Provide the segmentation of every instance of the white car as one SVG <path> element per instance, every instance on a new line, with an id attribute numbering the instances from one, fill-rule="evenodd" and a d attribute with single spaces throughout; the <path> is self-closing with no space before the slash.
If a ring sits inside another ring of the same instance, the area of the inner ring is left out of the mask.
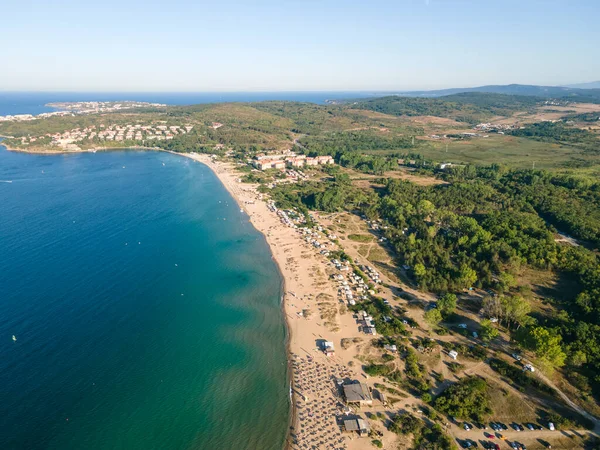
<path id="1" fill-rule="evenodd" d="M 551 421 L 548 425 L 548 426 L 551 431 L 555 431 L 555 427 L 553 423 Z"/>

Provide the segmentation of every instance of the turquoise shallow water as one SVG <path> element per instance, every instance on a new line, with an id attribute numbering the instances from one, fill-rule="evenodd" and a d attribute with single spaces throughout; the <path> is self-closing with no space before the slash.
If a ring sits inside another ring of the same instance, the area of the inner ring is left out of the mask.
<path id="1" fill-rule="evenodd" d="M 278 449 L 283 446 L 289 409 L 284 324 L 280 308 L 281 280 L 266 243 L 208 168 L 183 157 L 161 153 L 129 151 L 57 156 L 42 156 L 13 153 L 0 148 L 0 179 L 11 183 L 0 182 L 0 449 Z"/>

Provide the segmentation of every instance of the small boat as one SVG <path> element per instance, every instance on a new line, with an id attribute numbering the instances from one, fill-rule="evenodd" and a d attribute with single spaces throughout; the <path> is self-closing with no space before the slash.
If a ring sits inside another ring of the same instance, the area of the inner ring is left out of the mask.
<path id="1" fill-rule="evenodd" d="M 13 342 L 14 340 L 16 343 L 17 339 L 15 336 L 15 335 L 12 335 Z"/>
<path id="2" fill-rule="evenodd" d="M 165 166 L 165 163 L 163 161 L 162 165 Z"/>
<path id="3" fill-rule="evenodd" d="M 7 183 L 11 183 L 14 181 L 10 180 L 0 180 L 0 182 Z"/>

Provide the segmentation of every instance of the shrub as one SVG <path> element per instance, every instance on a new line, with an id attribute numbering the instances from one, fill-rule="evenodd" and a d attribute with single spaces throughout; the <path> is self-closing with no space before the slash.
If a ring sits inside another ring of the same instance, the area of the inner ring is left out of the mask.
<path id="1" fill-rule="evenodd" d="M 411 414 L 402 414 L 396 416 L 390 426 L 390 431 L 391 431 L 397 434 L 418 434 L 424 426 L 424 422 Z"/>
<path id="2" fill-rule="evenodd" d="M 385 364 L 371 364 L 364 367 L 364 371 L 370 376 L 385 376 L 389 375 L 392 371 L 393 369 L 389 366 Z"/>
<path id="3" fill-rule="evenodd" d="M 521 369 L 498 358 L 492 358 L 489 363 L 490 367 L 501 375 L 510 379 L 521 387 L 532 387 L 538 390 L 553 395 L 557 394 L 554 389 Z"/>
<path id="4" fill-rule="evenodd" d="M 448 387 L 434 402 L 435 408 L 448 415 L 464 419 L 472 419 L 480 422 L 484 422 L 486 416 L 491 415 L 490 400 L 487 383 L 484 379 L 477 377 L 465 377 L 455 384 Z"/>

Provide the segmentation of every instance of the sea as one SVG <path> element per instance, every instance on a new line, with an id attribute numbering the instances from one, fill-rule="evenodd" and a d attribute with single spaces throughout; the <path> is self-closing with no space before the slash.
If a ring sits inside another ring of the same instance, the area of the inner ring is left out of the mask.
<path id="1" fill-rule="evenodd" d="M 33 114 L 55 111 L 52 107 L 45 106 L 49 103 L 58 102 L 100 101 L 141 101 L 174 105 L 185 105 L 207 103 L 273 101 L 277 100 L 305 102 L 319 104 L 323 104 L 329 101 L 374 97 L 389 94 L 381 92 L 356 91 L 346 92 L 341 91 L 289 92 L 215 92 L 181 93 L 174 92 L 166 93 L 121 92 L 117 93 L 113 92 L 12 92 L 0 91 L 0 115 Z"/>
<path id="2" fill-rule="evenodd" d="M 212 172 L 200 163 L 172 154 L 131 150 L 63 155 L 35 155 L 7 151 L 0 143 L 0 449 L 71 449 L 258 450 L 281 449 L 286 439 L 290 407 L 285 324 L 281 308 L 282 280 L 265 241 Z M 48 101 L 127 99 L 176 103 L 169 95 L 105 97 L 86 95 L 13 94 L 0 96 L 0 114 L 40 113 Z M 175 97 L 179 104 L 198 102 L 200 97 Z"/>

